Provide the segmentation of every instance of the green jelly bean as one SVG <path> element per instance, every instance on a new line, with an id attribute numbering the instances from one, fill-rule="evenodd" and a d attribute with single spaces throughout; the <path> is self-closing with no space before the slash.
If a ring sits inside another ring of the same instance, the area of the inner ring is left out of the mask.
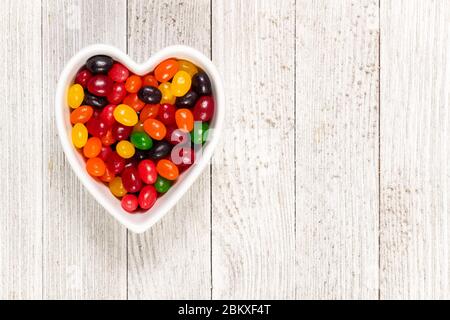
<path id="1" fill-rule="evenodd" d="M 157 192 L 162 193 L 164 193 L 168 191 L 171 186 L 171 181 L 168 180 L 158 175 L 158 176 L 154 185 L 155 188 Z"/>
<path id="2" fill-rule="evenodd" d="M 194 128 L 193 129 L 190 134 L 191 136 L 191 141 L 195 144 L 200 144 L 204 143 L 207 139 L 209 126 L 207 122 L 195 122 Z"/>
<path id="3" fill-rule="evenodd" d="M 153 144 L 153 142 L 151 138 L 144 132 L 142 132 L 136 131 L 131 134 L 131 138 L 130 139 L 133 144 L 137 149 L 144 150 L 148 150 L 152 148 Z"/>

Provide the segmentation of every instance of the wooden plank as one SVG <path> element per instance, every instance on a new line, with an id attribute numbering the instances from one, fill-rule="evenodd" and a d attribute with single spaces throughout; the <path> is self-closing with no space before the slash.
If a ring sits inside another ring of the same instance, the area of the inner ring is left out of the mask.
<path id="1" fill-rule="evenodd" d="M 141 235 L 130 234 L 128 250 L 129 262 L 129 299 L 210 299 L 210 175 L 206 170 L 173 210 L 147 232 Z M 189 45 L 208 55 L 210 51 L 210 0 L 190 1 L 149 1 L 129 0 L 128 17 L 129 38 L 128 43 L 130 56 L 140 62 L 145 61 L 151 54 L 168 45 L 179 44 Z"/>
<path id="2" fill-rule="evenodd" d="M 3 102 L 0 107 L 0 114 L 2 114 L 2 124 L 0 128 L 0 142 L 3 156 L 0 165 L 2 176 L 0 180 L 1 195 L 0 224 L 0 299 L 40 299 L 42 295 L 42 159 L 42 115 L 40 111 L 42 107 L 41 76 L 41 1 L 8 0 L 0 2 L 0 26 L 2 31 L 0 35 L 0 66 L 3 71 L 3 79 L 0 83 Z"/>
<path id="3" fill-rule="evenodd" d="M 126 299 L 127 273 L 126 229 L 113 219 L 84 189 L 73 172 L 65 158 L 57 136 L 54 115 L 54 97 L 57 80 L 65 64 L 78 50 L 87 45 L 97 43 L 110 43 L 126 51 L 126 0 L 103 0 L 57 1 L 43 0 L 43 90 L 44 102 L 43 106 L 44 150 L 44 272 L 44 298 L 53 299 Z"/>
<path id="4" fill-rule="evenodd" d="M 212 183 L 212 257 L 213 289 L 212 295 L 214 299 L 278 299 L 295 297 L 294 173 L 295 169 L 294 160 L 294 55 L 295 1 L 229 1 L 213 0 L 213 60 L 223 76 L 226 94 L 226 122 L 222 142 L 214 156 Z"/>
<path id="5" fill-rule="evenodd" d="M 296 199 L 297 299 L 335 299 L 378 298 L 378 114 L 379 110 L 378 95 L 379 66 L 378 62 L 379 12 L 378 2 L 373 0 L 355 1 L 314 1 L 301 0 L 297 2 L 296 83 Z"/>
<path id="6" fill-rule="evenodd" d="M 449 153 L 450 119 L 449 115 L 450 81 L 450 1 L 422 1 L 418 0 L 388 1 L 382 0 L 381 5 L 381 197 L 381 299 L 427 299 L 450 298 L 449 277 L 449 232 L 450 176 Z"/>

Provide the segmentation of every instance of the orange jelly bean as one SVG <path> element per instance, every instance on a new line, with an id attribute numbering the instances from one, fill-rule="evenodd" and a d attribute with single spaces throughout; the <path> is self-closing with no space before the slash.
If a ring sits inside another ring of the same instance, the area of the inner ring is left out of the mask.
<path id="1" fill-rule="evenodd" d="M 116 141 L 112 133 L 112 131 L 110 128 L 102 138 L 101 136 L 101 141 L 104 146 L 109 146 L 115 143 Z"/>
<path id="2" fill-rule="evenodd" d="M 178 109 L 175 114 L 175 120 L 178 127 L 178 128 L 189 132 L 193 130 L 194 124 L 194 118 L 192 113 L 189 109 L 181 108 L 183 109 Z"/>
<path id="3" fill-rule="evenodd" d="M 106 170 L 106 166 L 103 160 L 97 157 L 95 157 L 87 160 L 86 165 L 86 169 L 90 175 L 91 175 L 95 177 L 100 177 L 104 175 Z"/>
<path id="4" fill-rule="evenodd" d="M 108 166 L 106 166 L 104 176 L 103 174 L 100 178 L 101 181 L 106 182 L 111 182 L 115 177 L 115 175 L 113 171 L 108 168 Z"/>
<path id="5" fill-rule="evenodd" d="M 139 117 L 140 121 L 142 122 L 149 118 L 154 118 L 158 115 L 160 106 L 160 104 L 146 104 L 144 108 L 141 111 Z"/>
<path id="6" fill-rule="evenodd" d="M 154 73 L 155 75 L 156 80 L 160 82 L 166 82 L 170 80 L 177 72 L 179 68 L 178 62 L 174 59 L 167 59 L 159 64 L 156 68 Z"/>
<path id="7" fill-rule="evenodd" d="M 144 107 L 145 106 L 145 102 L 141 101 L 136 93 L 132 93 L 130 94 L 129 94 L 124 98 L 123 103 L 129 106 L 135 110 L 137 112 L 141 111 Z"/>
<path id="8" fill-rule="evenodd" d="M 154 75 L 150 74 L 146 75 L 142 78 L 142 86 L 149 86 L 158 87 L 159 85 L 158 81 L 157 80 Z"/>
<path id="9" fill-rule="evenodd" d="M 161 140 L 165 137 L 166 133 L 166 128 L 164 124 L 160 121 L 155 119 L 149 118 L 144 121 L 144 129 L 147 134 L 152 138 L 156 140 Z"/>
<path id="10" fill-rule="evenodd" d="M 99 137 L 90 137 L 83 148 L 83 152 L 84 156 L 88 158 L 92 158 L 96 157 L 100 154 L 102 146 L 102 143 Z"/>
<path id="11" fill-rule="evenodd" d="M 93 113 L 93 109 L 91 106 L 85 105 L 77 108 L 73 110 L 70 116 L 70 120 L 72 124 L 79 123 L 85 123 L 92 117 Z"/>
<path id="12" fill-rule="evenodd" d="M 135 75 L 132 75 L 126 80 L 125 85 L 126 91 L 130 93 L 137 93 L 142 86 L 142 80 L 139 76 Z"/>
<path id="13" fill-rule="evenodd" d="M 178 168 L 174 163 L 169 160 L 165 159 L 163 159 L 158 161 L 156 168 L 157 171 L 160 176 L 169 180 L 174 180 L 179 176 L 179 172 Z"/>

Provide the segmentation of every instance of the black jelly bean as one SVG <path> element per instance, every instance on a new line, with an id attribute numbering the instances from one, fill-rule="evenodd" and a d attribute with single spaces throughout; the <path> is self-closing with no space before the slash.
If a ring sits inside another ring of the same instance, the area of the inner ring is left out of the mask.
<path id="1" fill-rule="evenodd" d="M 154 160 L 158 160 L 163 158 L 167 156 L 171 152 L 172 148 L 172 146 L 169 142 L 162 140 L 164 141 L 157 141 L 155 142 L 153 147 L 149 150 L 149 154 L 150 158 Z"/>
<path id="2" fill-rule="evenodd" d="M 183 96 L 181 97 L 176 98 L 176 106 L 179 108 L 190 108 L 194 107 L 199 97 L 199 96 L 195 91 L 191 90 Z"/>
<path id="3" fill-rule="evenodd" d="M 147 150 L 142 150 L 136 149 L 133 157 L 139 161 L 141 161 L 149 158 L 149 151 Z"/>
<path id="4" fill-rule="evenodd" d="M 106 97 L 100 97 L 90 93 L 87 91 L 85 91 L 85 97 L 84 95 L 83 105 L 89 105 L 97 108 L 101 108 L 105 107 L 108 103 L 108 101 Z"/>
<path id="5" fill-rule="evenodd" d="M 209 78 L 205 72 L 199 72 L 193 76 L 192 79 L 192 89 L 197 93 L 200 95 L 211 95 L 211 83 Z"/>
<path id="6" fill-rule="evenodd" d="M 160 103 L 162 97 L 162 93 L 161 92 L 158 88 L 151 86 L 143 86 L 138 92 L 138 98 L 142 101 L 148 104 L 155 104 Z"/>
<path id="7" fill-rule="evenodd" d="M 87 60 L 86 65 L 87 69 L 93 73 L 96 74 L 100 73 L 105 74 L 110 70 L 113 65 L 114 62 L 112 58 L 108 56 L 104 55 L 97 55 L 92 57 Z"/>

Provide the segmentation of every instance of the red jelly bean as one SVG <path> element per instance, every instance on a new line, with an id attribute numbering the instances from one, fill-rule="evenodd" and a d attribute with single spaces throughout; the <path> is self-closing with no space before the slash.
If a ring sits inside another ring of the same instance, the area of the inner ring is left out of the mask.
<path id="1" fill-rule="evenodd" d="M 156 201 L 157 197 L 157 193 L 156 190 L 153 185 L 148 185 L 144 187 L 143 187 L 139 194 L 138 198 L 138 202 L 140 207 L 145 210 L 149 209 L 153 206 Z"/>
<path id="2" fill-rule="evenodd" d="M 121 64 L 116 62 L 113 65 L 108 73 L 108 75 L 113 81 L 118 82 L 125 82 L 129 75 L 129 71 L 126 67 Z"/>
<path id="3" fill-rule="evenodd" d="M 133 166 L 129 166 L 124 169 L 121 175 L 122 181 L 124 187 L 128 192 L 133 193 L 138 192 L 142 187 L 142 182 L 139 176 L 137 169 Z"/>
<path id="4" fill-rule="evenodd" d="M 105 97 L 111 92 L 113 85 L 113 81 L 108 76 L 102 75 L 94 75 L 88 82 L 88 83 L 87 87 L 89 92 L 97 96 L 104 97 Z"/>
<path id="5" fill-rule="evenodd" d="M 159 104 L 146 104 L 144 108 L 141 111 L 139 117 L 141 122 L 145 122 L 144 121 L 149 118 L 154 118 L 158 115 L 160 106 Z"/>
<path id="6" fill-rule="evenodd" d="M 113 125 L 115 123 L 115 119 L 113 113 L 117 105 L 111 104 L 104 107 L 100 113 L 99 118 L 99 119 L 106 123 L 109 127 Z"/>
<path id="7" fill-rule="evenodd" d="M 123 170 L 125 166 L 125 160 L 121 157 L 115 152 L 112 152 L 106 161 L 106 164 L 111 171 L 116 175 L 120 174 Z"/>
<path id="8" fill-rule="evenodd" d="M 114 83 L 112 87 L 111 91 L 107 96 L 107 100 L 112 104 L 120 104 L 127 94 L 127 92 L 123 83 Z"/>
<path id="9" fill-rule="evenodd" d="M 175 117 L 176 109 L 173 105 L 169 104 L 161 104 L 160 108 L 159 109 L 158 116 L 161 122 L 166 125 L 171 125 L 175 124 Z"/>
<path id="10" fill-rule="evenodd" d="M 139 176 L 144 183 L 149 184 L 154 184 L 157 178 L 157 173 L 155 164 L 150 160 L 144 160 L 140 162 L 138 166 L 138 170 Z"/>
<path id="11" fill-rule="evenodd" d="M 172 162 L 176 164 L 180 170 L 180 171 L 184 171 L 188 168 L 194 163 L 195 159 L 195 153 L 193 149 L 189 147 L 185 146 L 180 146 L 180 148 L 174 147 L 174 149 L 172 149 L 171 158 Z"/>
<path id="12" fill-rule="evenodd" d="M 113 152 L 110 146 L 102 146 L 101 151 L 99 155 L 99 159 L 100 158 L 105 161 L 107 161 L 112 154 Z"/>
<path id="13" fill-rule="evenodd" d="M 165 138 L 165 140 L 169 141 L 171 144 L 175 145 L 181 143 L 183 144 L 190 141 L 190 137 L 189 133 L 183 130 L 177 128 L 173 126 L 169 126 L 168 128 L 167 126 L 167 132 Z"/>
<path id="14" fill-rule="evenodd" d="M 214 113 L 214 99 L 210 96 L 203 96 L 199 98 L 199 99 L 196 103 L 193 109 L 193 114 L 195 122 L 196 121 L 200 121 L 205 122 L 209 121 L 212 117 Z"/>
<path id="15" fill-rule="evenodd" d="M 87 69 L 83 68 L 77 74 L 75 79 L 75 83 L 79 84 L 83 87 L 85 88 L 86 87 L 88 82 L 92 77 L 92 73 Z"/>
<path id="16" fill-rule="evenodd" d="M 117 122 L 116 122 L 112 125 L 112 129 L 111 127 L 113 137 L 118 141 L 127 139 L 130 136 L 133 129 L 134 128 L 130 126 L 126 126 Z"/>
<path id="17" fill-rule="evenodd" d="M 86 124 L 89 133 L 93 136 L 101 138 L 106 135 L 107 132 L 109 127 L 108 126 L 105 122 L 100 119 L 95 118 L 91 118 Z"/>
<path id="18" fill-rule="evenodd" d="M 138 207 L 138 199 L 135 195 L 131 194 L 128 194 L 124 196 L 121 201 L 121 205 L 124 210 L 130 213 L 134 212 Z"/>
<path id="19" fill-rule="evenodd" d="M 104 146 L 109 146 L 115 143 L 116 141 L 113 136 L 112 134 L 112 130 L 110 129 L 109 128 L 105 135 L 101 138 L 101 141 Z"/>
<path id="20" fill-rule="evenodd" d="M 99 178 L 104 182 L 110 183 L 115 177 L 115 175 L 106 165 L 105 169 L 105 173 Z"/>

